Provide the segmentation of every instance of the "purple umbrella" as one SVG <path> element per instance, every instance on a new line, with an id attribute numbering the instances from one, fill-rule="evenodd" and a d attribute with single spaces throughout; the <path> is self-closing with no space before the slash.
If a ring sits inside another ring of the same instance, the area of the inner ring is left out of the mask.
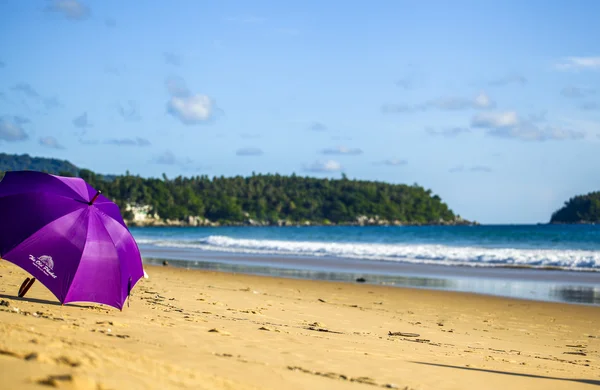
<path id="1" fill-rule="evenodd" d="M 121 309 L 135 284 L 143 275 L 141 255 L 135 241 L 124 222 L 117 205 L 102 195 L 81 178 L 64 177 L 32 171 L 15 171 L 6 173 L 0 184 L 0 258 L 12 262 L 34 276 L 27 287 L 25 282 L 20 293 L 25 293 L 35 278 L 45 285 L 63 304 L 76 301 L 95 302 Z"/>

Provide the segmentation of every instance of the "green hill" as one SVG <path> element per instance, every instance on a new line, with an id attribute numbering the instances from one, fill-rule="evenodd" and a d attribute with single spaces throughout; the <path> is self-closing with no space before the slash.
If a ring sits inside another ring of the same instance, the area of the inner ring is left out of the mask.
<path id="1" fill-rule="evenodd" d="M 158 214 L 161 223 L 168 219 L 174 224 L 177 220 L 195 224 L 205 224 L 206 220 L 223 224 L 255 224 L 259 225 L 290 224 L 467 224 L 448 207 L 438 196 L 418 185 L 402 185 L 368 181 L 350 180 L 345 177 L 333 180 L 308 177 L 261 174 L 248 177 L 212 177 L 205 176 L 166 178 L 145 178 L 130 175 L 104 176 L 85 169 L 81 169 L 66 161 L 18 156 L 2 155 L 2 170 L 33 169 L 57 174 L 81 177 L 120 205 L 126 220 L 133 221 L 135 212 L 146 206 L 147 215 Z M 133 210 L 128 206 L 136 206 Z"/>
<path id="2" fill-rule="evenodd" d="M 574 197 L 565 202 L 563 207 L 552 214 L 550 223 L 600 223 L 600 191 Z"/>
<path id="3" fill-rule="evenodd" d="M 3 172 L 7 171 L 22 170 L 32 170 L 56 174 L 63 172 L 73 175 L 77 175 L 79 171 L 77 167 L 68 161 L 51 158 L 36 157 L 32 157 L 26 154 L 20 155 L 11 155 L 4 153 L 0 153 L 0 175 L 3 176 Z"/>

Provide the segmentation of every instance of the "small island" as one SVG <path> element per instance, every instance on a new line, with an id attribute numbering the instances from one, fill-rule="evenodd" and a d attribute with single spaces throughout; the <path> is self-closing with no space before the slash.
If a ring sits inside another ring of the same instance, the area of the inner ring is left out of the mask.
<path id="1" fill-rule="evenodd" d="M 303 177 L 294 174 L 287 176 L 276 174 L 253 174 L 249 177 L 213 177 L 203 176 L 167 178 L 163 173 L 162 178 L 144 178 L 127 173 L 123 175 L 101 175 L 86 169 L 81 169 L 67 161 L 14 155 L 0 154 L 0 177 L 6 170 L 36 170 L 66 176 L 79 176 L 118 204 L 125 220 L 131 226 L 245 226 L 368 225 L 384 226 L 389 225 L 469 225 L 474 223 L 466 220 L 455 214 L 439 196 L 416 184 L 410 185 L 348 179 L 345 175 L 338 179 Z"/>
<path id="2" fill-rule="evenodd" d="M 600 191 L 592 192 L 585 195 L 579 195 L 572 198 L 565 202 L 564 206 L 552 214 L 550 223 L 555 224 L 595 224 L 600 223 Z"/>

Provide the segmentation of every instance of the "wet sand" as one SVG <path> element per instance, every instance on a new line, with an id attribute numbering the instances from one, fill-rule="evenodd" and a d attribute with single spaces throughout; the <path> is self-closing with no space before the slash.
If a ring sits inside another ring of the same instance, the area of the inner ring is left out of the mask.
<path id="1" fill-rule="evenodd" d="M 362 284 L 288 279 L 155 266 L 145 267 L 150 277 L 136 284 L 129 306 L 122 311 L 91 304 L 62 305 L 37 281 L 24 299 L 17 298 L 16 293 L 26 274 L 8 262 L 0 261 L 0 389 L 41 388 L 45 385 L 77 389 L 156 389 L 179 388 L 202 389 L 335 389 L 340 388 L 461 389 L 595 389 L 600 384 L 600 307 L 520 300 L 454 292 L 402 288 Z"/>

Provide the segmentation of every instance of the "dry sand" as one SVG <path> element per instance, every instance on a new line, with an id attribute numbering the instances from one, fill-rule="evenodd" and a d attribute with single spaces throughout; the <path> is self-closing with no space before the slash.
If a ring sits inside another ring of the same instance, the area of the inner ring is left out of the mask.
<path id="1" fill-rule="evenodd" d="M 101 389 L 157 389 L 180 388 L 203 389 L 369 389 L 375 386 L 406 389 L 595 389 L 600 385 L 600 307 L 534 302 L 465 294 L 356 284 L 285 279 L 159 267 L 146 267 L 151 278 L 140 280 L 129 303 L 122 311 L 89 304 L 62 305 L 37 281 L 24 299 L 18 299 L 15 292 L 27 274 L 6 261 L 0 261 L 0 389 L 42 388 L 46 385 L 62 388 Z M 414 333 L 406 335 L 390 335 L 389 332 Z"/>

